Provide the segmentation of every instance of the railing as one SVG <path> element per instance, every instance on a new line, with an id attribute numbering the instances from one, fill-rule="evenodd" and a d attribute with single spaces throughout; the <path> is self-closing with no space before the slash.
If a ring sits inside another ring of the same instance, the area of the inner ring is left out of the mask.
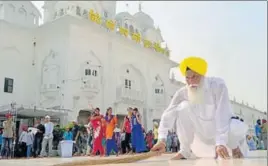
<path id="1" fill-rule="evenodd" d="M 99 91 L 100 89 L 100 83 L 98 79 L 85 79 L 87 80 L 83 81 L 82 86 L 81 88 L 85 91 Z"/>
<path id="2" fill-rule="evenodd" d="M 117 100 L 130 100 L 143 102 L 144 100 L 144 93 L 142 91 L 131 89 L 126 88 L 122 87 L 118 87 L 116 91 L 116 96 Z"/>
<path id="3" fill-rule="evenodd" d="M 48 91 L 57 91 L 58 90 L 57 85 L 58 84 L 43 84 L 42 86 L 42 90 L 43 92 Z"/>

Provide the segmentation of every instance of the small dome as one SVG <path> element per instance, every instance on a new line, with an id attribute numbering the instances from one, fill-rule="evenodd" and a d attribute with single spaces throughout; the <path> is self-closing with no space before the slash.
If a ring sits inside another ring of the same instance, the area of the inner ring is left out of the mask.
<path id="1" fill-rule="evenodd" d="M 147 14 L 141 11 L 137 13 L 133 16 L 140 25 L 144 27 L 143 28 L 147 29 L 148 28 L 154 28 L 154 20 Z"/>
<path id="2" fill-rule="evenodd" d="M 115 17 L 115 20 L 122 20 L 127 18 L 128 19 L 134 19 L 134 18 L 130 13 L 126 12 L 120 12 L 122 13 L 118 13 Z"/>

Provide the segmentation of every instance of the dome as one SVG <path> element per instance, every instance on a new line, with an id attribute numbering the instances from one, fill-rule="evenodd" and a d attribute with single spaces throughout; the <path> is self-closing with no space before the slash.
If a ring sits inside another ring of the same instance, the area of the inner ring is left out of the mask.
<path id="1" fill-rule="evenodd" d="M 126 12 L 120 12 L 122 13 L 118 13 L 115 17 L 115 20 L 122 20 L 127 18 L 128 19 L 134 19 L 134 18 L 130 13 Z"/>
<path id="2" fill-rule="evenodd" d="M 151 29 L 146 29 L 144 32 L 144 37 L 145 35 L 146 39 L 154 42 L 161 43 L 164 41 L 160 31 L 156 30 L 157 29 L 149 28 Z"/>
<path id="3" fill-rule="evenodd" d="M 148 28 L 154 28 L 154 20 L 147 14 L 141 11 L 137 13 L 133 16 L 138 23 L 142 26 L 147 29 Z"/>

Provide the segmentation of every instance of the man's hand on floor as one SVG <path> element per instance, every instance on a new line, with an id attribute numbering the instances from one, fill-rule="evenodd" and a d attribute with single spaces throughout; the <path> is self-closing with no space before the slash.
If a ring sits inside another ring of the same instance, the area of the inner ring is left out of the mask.
<path id="1" fill-rule="evenodd" d="M 160 141 L 156 143 L 151 149 L 152 152 L 158 152 L 160 154 L 165 153 L 166 150 L 166 146 L 165 142 Z"/>
<path id="2" fill-rule="evenodd" d="M 229 159 L 230 157 L 228 151 L 226 147 L 222 145 L 218 145 L 220 146 L 216 146 L 216 157 L 221 157 L 223 159 Z"/>

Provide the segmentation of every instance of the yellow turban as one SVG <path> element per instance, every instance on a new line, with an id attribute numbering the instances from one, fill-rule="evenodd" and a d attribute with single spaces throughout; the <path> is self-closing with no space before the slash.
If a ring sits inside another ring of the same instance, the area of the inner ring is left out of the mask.
<path id="1" fill-rule="evenodd" d="M 180 70 L 183 76 L 187 75 L 186 74 L 187 67 L 193 71 L 203 76 L 206 74 L 207 70 L 207 62 L 203 59 L 199 57 L 187 57 L 189 58 L 185 58 L 179 65 Z"/>

